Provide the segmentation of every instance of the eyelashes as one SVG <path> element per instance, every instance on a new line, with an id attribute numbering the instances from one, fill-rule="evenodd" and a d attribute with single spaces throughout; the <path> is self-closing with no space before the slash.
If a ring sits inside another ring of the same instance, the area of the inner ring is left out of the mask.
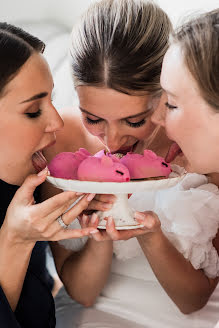
<path id="1" fill-rule="evenodd" d="M 27 113 L 24 114 L 29 118 L 33 118 L 31 119 L 39 117 L 42 113 L 42 111 L 40 108 L 37 112 Z"/>
<path id="2" fill-rule="evenodd" d="M 174 106 L 172 105 L 167 102 L 166 101 L 165 106 L 169 109 L 176 109 L 177 107 L 178 106 Z"/>
<path id="3" fill-rule="evenodd" d="M 127 124 L 131 127 L 136 128 L 140 127 L 146 123 L 146 120 L 144 119 L 138 122 L 134 123 L 127 121 L 126 120 L 126 124 Z"/>
<path id="4" fill-rule="evenodd" d="M 102 120 L 101 119 L 93 120 L 88 117 L 85 117 L 86 122 L 89 124 L 95 125 L 96 124 L 100 123 Z"/>
<path id="5" fill-rule="evenodd" d="M 129 126 L 133 128 L 137 128 L 140 127 L 146 123 L 146 120 L 144 119 L 138 122 L 134 123 L 127 121 L 124 122 Z M 85 119 L 88 124 L 95 125 L 102 122 L 103 120 L 101 119 L 93 120 L 88 117 L 85 117 Z"/>

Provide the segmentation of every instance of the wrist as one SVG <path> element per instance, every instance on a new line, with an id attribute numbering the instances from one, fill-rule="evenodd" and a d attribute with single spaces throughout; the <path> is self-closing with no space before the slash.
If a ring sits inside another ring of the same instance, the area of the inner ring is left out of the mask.
<path id="1" fill-rule="evenodd" d="M 15 247 L 20 249 L 24 249 L 25 251 L 29 250 L 27 249 L 32 250 L 35 244 L 36 243 L 30 240 L 26 240 L 21 238 L 14 232 L 10 231 L 10 229 L 8 229 L 4 223 L 0 229 L 0 237 L 1 243 L 2 243 L 8 248 Z"/>
<path id="2" fill-rule="evenodd" d="M 159 229 L 153 232 L 149 232 L 142 235 L 136 237 L 141 245 L 144 245 L 144 247 L 148 247 L 148 248 L 152 247 L 156 247 L 160 245 L 161 244 L 164 237 L 163 233 L 161 228 L 159 228 Z"/>

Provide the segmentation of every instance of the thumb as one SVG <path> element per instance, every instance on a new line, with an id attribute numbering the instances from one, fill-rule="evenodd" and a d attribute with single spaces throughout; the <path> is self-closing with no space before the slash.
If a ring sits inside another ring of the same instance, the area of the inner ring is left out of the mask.
<path id="1" fill-rule="evenodd" d="M 37 186 L 38 186 L 44 182 L 45 181 L 48 174 L 48 169 L 47 167 L 37 174 L 33 174 L 28 176 L 25 180 L 21 186 L 17 191 L 15 195 L 16 200 L 21 202 L 24 205 L 29 205 L 33 203 L 34 199 L 33 194 Z"/>

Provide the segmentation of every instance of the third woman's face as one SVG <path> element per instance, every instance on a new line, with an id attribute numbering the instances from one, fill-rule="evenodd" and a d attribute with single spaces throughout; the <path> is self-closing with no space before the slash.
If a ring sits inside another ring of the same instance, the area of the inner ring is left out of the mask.
<path id="1" fill-rule="evenodd" d="M 180 47 L 176 45 L 172 45 L 166 54 L 164 59 L 161 76 L 161 85 L 165 92 L 167 97 L 166 108 L 162 100 L 152 117 L 152 121 L 165 127 L 168 137 L 172 140 L 176 142 L 181 149 L 188 162 L 187 170 L 203 174 L 219 172 L 219 112 L 216 112 L 212 107 L 207 104 L 201 95 L 197 85 L 191 74 L 188 70 L 184 62 Z"/>
<path id="2" fill-rule="evenodd" d="M 79 107 L 81 112 L 83 124 L 92 135 L 97 136 L 110 152 L 117 152 L 124 153 L 135 150 L 139 144 L 139 141 L 142 141 L 148 138 L 154 130 L 155 126 L 150 119 L 153 109 L 153 103 L 150 97 L 146 95 L 142 96 L 133 96 L 118 92 L 112 89 L 88 86 L 78 86 L 77 91 L 79 99 Z"/>

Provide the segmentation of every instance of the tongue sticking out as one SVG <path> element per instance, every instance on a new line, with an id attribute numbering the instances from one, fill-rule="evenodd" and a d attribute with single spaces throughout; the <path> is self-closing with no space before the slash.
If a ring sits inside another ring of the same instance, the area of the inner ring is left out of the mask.
<path id="1" fill-rule="evenodd" d="M 181 152 L 182 154 L 182 151 L 178 145 L 178 144 L 174 142 L 175 143 L 172 143 L 165 158 L 165 161 L 168 163 L 172 162 Z"/>
<path id="2" fill-rule="evenodd" d="M 37 173 L 44 169 L 47 165 L 47 162 L 41 151 L 37 151 L 39 152 L 34 153 L 32 157 L 32 159 L 33 165 L 37 172 Z"/>

